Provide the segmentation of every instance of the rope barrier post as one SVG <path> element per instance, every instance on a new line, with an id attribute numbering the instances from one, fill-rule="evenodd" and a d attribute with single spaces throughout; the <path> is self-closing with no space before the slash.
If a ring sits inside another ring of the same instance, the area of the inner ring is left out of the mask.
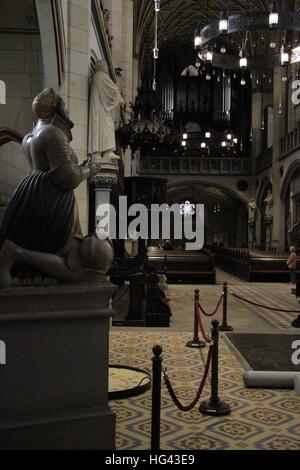
<path id="1" fill-rule="evenodd" d="M 228 297 L 228 287 L 227 282 L 224 282 L 223 285 L 223 319 L 222 324 L 219 328 L 220 331 L 231 331 L 235 330 L 231 326 L 227 324 L 227 317 Z"/>
<path id="2" fill-rule="evenodd" d="M 161 382 L 162 364 L 162 360 L 163 360 L 161 356 L 162 352 L 162 347 L 159 345 L 155 345 L 152 350 L 154 355 L 152 359 L 152 410 L 151 433 L 151 450 L 160 450 L 160 425 L 161 403 Z"/>
<path id="3" fill-rule="evenodd" d="M 202 348 L 206 346 L 205 342 L 200 340 L 199 337 L 199 329 L 197 313 L 196 308 L 199 302 L 200 291 L 197 288 L 194 292 L 194 335 L 193 340 L 187 342 L 186 346 L 192 348 Z"/>
<path id="4" fill-rule="evenodd" d="M 218 382 L 219 342 L 219 322 L 215 319 L 212 323 L 212 351 L 211 374 L 211 396 L 209 400 L 201 403 L 199 410 L 202 414 L 206 415 L 215 416 L 224 416 L 230 414 L 231 410 L 229 406 L 225 402 L 221 401 L 218 395 Z"/>

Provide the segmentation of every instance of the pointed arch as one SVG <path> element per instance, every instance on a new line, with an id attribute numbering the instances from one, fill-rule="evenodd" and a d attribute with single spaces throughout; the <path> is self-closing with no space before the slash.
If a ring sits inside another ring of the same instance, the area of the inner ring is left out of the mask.
<path id="1" fill-rule="evenodd" d="M 12 129 L 2 127 L 4 128 L 0 128 L 0 147 L 11 141 L 21 144 L 22 144 L 23 138 L 24 136 L 18 132 Z"/>

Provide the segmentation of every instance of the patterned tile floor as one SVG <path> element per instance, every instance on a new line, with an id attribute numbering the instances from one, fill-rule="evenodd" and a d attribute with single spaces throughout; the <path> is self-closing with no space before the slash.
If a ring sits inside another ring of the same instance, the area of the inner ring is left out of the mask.
<path id="1" fill-rule="evenodd" d="M 222 418 L 214 418 L 201 415 L 197 405 L 191 412 L 180 412 L 172 401 L 164 385 L 162 387 L 162 405 L 161 448 L 167 450 L 219 450 L 223 449 L 238 450 L 300 450 L 300 398 L 295 395 L 294 391 L 280 390 L 246 389 L 243 384 L 243 368 L 223 338 L 220 339 L 220 395 L 232 408 L 232 415 Z M 161 344 L 163 348 L 163 365 L 168 368 L 168 374 L 177 394 L 185 405 L 194 399 L 202 375 L 207 349 L 197 350 L 186 348 L 185 343 L 192 338 L 192 327 L 191 323 L 193 291 L 196 286 L 173 285 L 169 289 L 169 295 L 172 299 L 173 313 L 171 328 L 162 330 L 156 329 L 129 329 L 112 328 L 110 343 L 110 363 L 115 364 L 124 364 L 145 369 L 151 369 L 152 345 Z M 110 405 L 117 416 L 117 448 L 121 450 L 135 450 L 150 449 L 150 439 L 151 391 L 139 396 L 124 400 L 111 401 Z M 278 307 L 298 309 L 298 303 L 290 293 L 290 286 L 286 284 L 248 284 L 218 271 L 218 284 L 214 286 L 200 286 L 202 302 L 206 310 L 211 310 L 216 303 L 223 280 L 230 281 L 230 288 L 239 294 L 256 301 Z M 298 330 L 290 329 L 290 321 L 296 316 L 292 314 L 271 314 L 265 310 L 252 307 L 229 297 L 229 310 L 230 322 L 239 332 L 289 332 Z M 209 384 L 207 384 L 200 402 L 210 397 Z M 207 320 L 206 329 L 210 328 Z"/>
<path id="2" fill-rule="evenodd" d="M 212 450 L 229 449 L 233 450 L 254 449 L 277 450 L 300 450 L 300 398 L 292 391 L 245 389 L 242 382 L 243 369 L 222 338 L 220 344 L 220 395 L 232 408 L 232 414 L 223 418 L 214 418 L 201 415 L 197 405 L 191 412 L 182 412 L 177 409 L 167 392 L 165 385 L 162 386 L 162 403 L 161 448 L 165 450 L 199 450 L 203 449 Z M 168 374 L 178 396 L 185 405 L 194 399 L 202 374 L 204 361 L 208 350 L 194 350 L 184 346 L 190 338 L 189 332 L 125 331 L 114 330 L 111 334 L 111 362 L 144 368 L 151 368 L 151 349 L 154 344 L 161 344 L 163 348 L 163 366 L 168 368 Z M 150 441 L 151 391 L 139 396 L 124 400 L 111 401 L 110 405 L 117 416 L 117 449 L 122 450 L 136 450 L 149 449 Z M 209 397 L 210 391 L 207 383 L 201 401 Z"/>

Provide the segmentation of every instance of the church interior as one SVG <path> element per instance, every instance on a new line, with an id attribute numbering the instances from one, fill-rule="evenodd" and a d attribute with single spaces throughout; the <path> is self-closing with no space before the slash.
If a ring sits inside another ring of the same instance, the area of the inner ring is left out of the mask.
<path id="1" fill-rule="evenodd" d="M 0 17 L 0 450 L 88 450 L 121 451 L 187 451 L 300 451 L 300 0 L 1 0 Z"/>

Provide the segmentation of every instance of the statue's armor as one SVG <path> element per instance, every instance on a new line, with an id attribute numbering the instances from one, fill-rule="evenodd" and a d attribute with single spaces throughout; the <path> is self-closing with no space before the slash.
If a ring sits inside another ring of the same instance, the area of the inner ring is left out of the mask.
<path id="1" fill-rule="evenodd" d="M 52 120 L 39 120 L 32 133 L 26 135 L 23 141 L 23 149 L 32 170 L 36 170 L 49 172 L 56 186 L 64 190 L 73 190 L 85 179 L 90 169 L 78 165 L 77 156 L 68 143 L 72 140 L 71 132 L 62 119 L 60 119 L 56 114 Z"/>

